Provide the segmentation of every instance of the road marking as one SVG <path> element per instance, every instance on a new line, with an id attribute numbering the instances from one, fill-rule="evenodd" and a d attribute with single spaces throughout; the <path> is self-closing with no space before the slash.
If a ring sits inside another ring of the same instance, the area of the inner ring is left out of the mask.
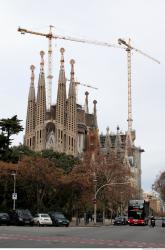
<path id="1" fill-rule="evenodd" d="M 0 236 L 0 240 L 12 240 L 17 241 L 15 240 L 28 241 L 35 241 L 39 242 L 43 241 L 52 242 L 52 241 L 57 242 L 67 243 L 80 244 L 100 245 L 119 247 L 140 247 L 144 248 L 145 247 L 147 248 L 152 247 L 156 248 L 160 247 L 161 248 L 165 248 L 165 243 L 160 243 L 146 242 L 142 242 L 132 241 L 134 242 L 126 241 L 112 240 L 92 239 L 94 238 L 90 239 L 87 238 L 83 239 L 79 237 L 75 237 L 59 236 L 45 237 L 47 236 L 33 236 L 29 235 L 13 234 L 1 234 Z"/>

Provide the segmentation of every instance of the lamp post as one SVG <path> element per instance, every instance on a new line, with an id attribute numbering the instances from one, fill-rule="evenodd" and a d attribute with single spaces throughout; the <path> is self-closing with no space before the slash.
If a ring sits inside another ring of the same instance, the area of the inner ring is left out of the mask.
<path id="1" fill-rule="evenodd" d="M 94 225 L 96 225 L 97 211 L 97 195 L 101 189 L 103 189 L 105 186 L 116 185 L 130 184 L 130 182 L 114 183 L 107 183 L 101 186 L 97 189 L 97 180 L 95 172 L 94 171 L 94 176 L 93 180 L 94 184 L 94 201 L 93 199 L 94 207 Z"/>
<path id="2" fill-rule="evenodd" d="M 13 202 L 13 210 L 15 210 L 15 202 L 17 198 L 16 191 L 16 172 L 14 172 L 11 174 L 13 177 L 13 192 L 12 196 Z"/>
<path id="3" fill-rule="evenodd" d="M 23 154 L 23 152 L 21 151 L 19 151 L 19 157 L 17 165 L 16 171 L 14 171 L 10 174 L 13 176 L 13 192 L 12 196 L 13 202 L 13 210 L 15 210 L 16 206 L 15 207 L 17 198 L 16 187 L 16 177 L 19 164 L 19 163 L 21 160 L 21 154 Z"/>
<path id="4" fill-rule="evenodd" d="M 93 199 L 94 207 L 94 223 L 96 226 L 96 222 L 97 210 L 96 197 L 97 195 L 97 183 L 96 174 L 94 171 L 94 176 L 93 180 L 94 184 L 94 201 Z"/>

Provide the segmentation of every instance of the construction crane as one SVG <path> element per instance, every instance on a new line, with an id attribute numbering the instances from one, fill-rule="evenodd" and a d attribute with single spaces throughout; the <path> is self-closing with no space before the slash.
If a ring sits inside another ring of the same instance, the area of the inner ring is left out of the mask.
<path id="1" fill-rule="evenodd" d="M 106 42 L 102 42 L 93 40 L 89 40 L 81 39 L 73 37 L 67 36 L 54 35 L 52 32 L 52 28 L 55 26 L 50 25 L 49 28 L 50 28 L 48 33 L 45 33 L 37 32 L 29 30 L 19 27 L 18 30 L 21 34 L 25 34 L 28 33 L 30 34 L 42 36 L 48 38 L 48 78 L 48 87 L 47 96 L 47 100 L 48 106 L 47 107 L 49 110 L 51 105 L 52 81 L 53 76 L 52 73 L 52 53 L 53 55 L 52 46 L 52 39 L 61 39 L 66 40 L 83 43 L 92 44 L 102 46 L 112 47 L 116 48 L 120 48 L 121 47 L 115 44 L 111 44 Z"/>
<path id="2" fill-rule="evenodd" d="M 97 90 L 99 89 L 90 85 L 85 84 L 77 81 L 74 81 L 75 85 L 80 85 L 86 87 L 92 88 L 96 90 Z M 67 81 L 72 81 L 70 80 L 66 78 Z"/>
<path id="3" fill-rule="evenodd" d="M 78 103 L 78 92 L 77 85 L 79 85 L 90 88 L 97 90 L 99 89 L 97 88 L 87 84 L 82 83 L 78 81 L 74 81 L 76 92 L 76 100 Z M 71 82 L 71 80 L 66 78 L 66 82 L 67 81 Z"/>
<path id="4" fill-rule="evenodd" d="M 128 121 L 128 131 L 131 131 L 132 129 L 132 120 L 133 122 L 132 115 L 132 104 L 131 87 L 131 50 L 133 50 L 152 60 L 159 64 L 161 63 L 156 59 L 147 54 L 142 51 L 131 46 L 131 41 L 129 38 L 128 43 L 124 40 L 120 38 L 118 39 L 118 43 L 119 45 L 123 45 L 125 46 L 121 48 L 124 48 L 126 50 L 127 54 L 127 59 L 128 75 Z"/>
<path id="5" fill-rule="evenodd" d="M 124 40 L 120 38 L 119 40 L 118 38 L 118 44 L 120 45 L 97 41 L 93 40 L 88 40 L 76 38 L 75 37 L 65 36 L 56 35 L 52 34 L 52 30 L 50 29 L 54 26 L 50 25 L 49 27 L 50 27 L 49 33 L 46 33 L 36 32 L 18 27 L 18 31 L 22 33 L 20 34 L 25 34 L 27 33 L 41 36 L 45 37 L 49 39 L 49 46 L 48 53 L 49 57 L 48 70 L 48 77 L 49 81 L 48 90 L 48 105 L 50 109 L 51 103 L 51 93 L 52 79 L 53 77 L 51 72 L 52 68 L 52 39 L 60 39 L 72 41 L 77 42 L 90 44 L 102 46 L 117 48 L 124 49 L 127 51 L 128 74 L 128 131 L 132 131 L 132 106 L 131 87 L 131 50 L 133 50 L 141 54 L 158 63 L 160 63 L 159 61 L 147 54 L 140 50 L 135 48 L 130 45 L 130 39 L 128 43 Z"/>

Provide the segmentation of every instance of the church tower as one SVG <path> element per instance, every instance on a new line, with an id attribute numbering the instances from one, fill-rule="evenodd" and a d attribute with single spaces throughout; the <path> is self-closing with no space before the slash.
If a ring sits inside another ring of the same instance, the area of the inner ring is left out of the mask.
<path id="1" fill-rule="evenodd" d="M 46 98 L 45 83 L 44 64 L 44 51 L 41 51 L 40 54 L 41 56 L 40 71 L 38 85 L 37 97 L 36 108 L 36 135 L 35 133 L 36 146 L 35 150 L 38 151 L 45 149 L 45 126 L 44 126 L 46 115 Z"/>
<path id="2" fill-rule="evenodd" d="M 34 150 L 35 146 L 35 96 L 34 79 L 35 77 L 34 72 L 35 66 L 33 65 L 32 64 L 30 68 L 31 70 L 31 80 L 29 92 L 28 99 L 27 113 L 26 122 L 26 129 L 24 141 L 25 145 L 29 147 L 32 150 Z"/>
<path id="3" fill-rule="evenodd" d="M 117 126 L 117 131 L 115 141 L 115 153 L 118 154 L 119 154 L 123 151 L 122 146 L 122 142 L 120 133 L 119 129 L 120 130 L 119 126 Z"/>
<path id="4" fill-rule="evenodd" d="M 107 131 L 105 139 L 105 143 L 106 153 L 109 154 L 110 154 L 112 149 L 110 148 L 112 148 L 112 144 L 110 135 L 109 131 L 109 127 L 106 128 Z"/>
<path id="5" fill-rule="evenodd" d="M 77 114 L 76 97 L 76 93 L 74 75 L 74 66 L 75 62 L 72 58 L 70 62 L 71 66 L 71 73 L 69 89 L 67 104 L 67 110 L 66 129 L 66 154 L 72 155 L 76 155 L 77 153 Z"/>
<path id="6" fill-rule="evenodd" d="M 64 152 L 65 150 L 66 137 L 65 132 L 66 114 L 66 81 L 64 65 L 64 52 L 65 52 L 64 48 L 62 48 L 60 49 L 61 55 L 61 62 L 59 75 L 58 84 L 57 100 L 56 109 L 56 147 L 56 151 L 60 152 Z"/>

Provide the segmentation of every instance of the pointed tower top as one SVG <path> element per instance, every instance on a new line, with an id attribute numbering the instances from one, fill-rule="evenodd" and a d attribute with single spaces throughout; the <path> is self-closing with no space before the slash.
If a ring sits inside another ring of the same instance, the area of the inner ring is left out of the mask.
<path id="1" fill-rule="evenodd" d="M 88 98 L 89 92 L 87 90 L 85 93 L 86 98 L 85 96 L 85 113 L 89 113 L 88 102 Z"/>
<path id="2" fill-rule="evenodd" d="M 106 129 L 108 135 L 109 133 L 109 129 L 110 131 L 109 127 L 109 125 Z"/>
<path id="3" fill-rule="evenodd" d="M 60 49 L 61 55 L 61 62 L 60 60 L 61 64 L 61 68 L 65 67 L 64 66 L 64 55 L 65 49 L 63 48 Z"/>
<path id="4" fill-rule="evenodd" d="M 34 82 L 34 77 L 35 79 L 34 72 L 35 66 L 33 65 L 30 66 L 31 74 L 31 83 L 33 86 Z"/>
<path id="5" fill-rule="evenodd" d="M 40 51 L 41 60 L 40 65 L 40 70 L 42 74 L 44 71 L 44 58 L 45 52 L 44 51 Z"/>
<path id="6" fill-rule="evenodd" d="M 34 72 L 35 66 L 33 65 L 30 66 L 31 74 L 31 81 L 30 86 L 28 99 L 31 101 L 31 100 L 35 100 L 35 96 L 34 81 L 35 77 Z"/>
<path id="7" fill-rule="evenodd" d="M 94 127 L 97 128 L 98 127 L 97 124 L 97 116 L 96 111 L 97 113 L 96 107 L 97 101 L 95 100 L 93 101 L 94 107 Z"/>
<path id="8" fill-rule="evenodd" d="M 120 152 L 122 148 L 122 143 L 121 136 L 119 132 L 120 128 L 119 129 L 119 125 L 117 125 L 117 132 L 115 140 L 115 149 L 116 153 Z"/>
<path id="9" fill-rule="evenodd" d="M 96 107 L 97 101 L 95 100 L 93 101 L 94 107 L 94 113 L 96 116 Z"/>
<path id="10" fill-rule="evenodd" d="M 73 59 L 70 60 L 71 68 L 71 81 L 74 81 L 74 68 L 75 60 Z"/>
<path id="11" fill-rule="evenodd" d="M 69 91 L 68 98 L 70 96 L 74 96 L 76 99 L 76 89 L 74 77 L 74 67 L 75 61 L 76 60 L 72 59 L 70 61 L 71 66 L 70 79 Z"/>
<path id="12" fill-rule="evenodd" d="M 111 138 L 109 132 L 110 128 L 109 130 L 109 127 L 106 128 L 107 131 L 105 141 L 106 150 L 108 154 L 110 154 L 112 145 Z"/>
<path id="13" fill-rule="evenodd" d="M 35 67 L 34 65 L 31 65 L 30 68 L 32 71 L 36 68 Z"/>

